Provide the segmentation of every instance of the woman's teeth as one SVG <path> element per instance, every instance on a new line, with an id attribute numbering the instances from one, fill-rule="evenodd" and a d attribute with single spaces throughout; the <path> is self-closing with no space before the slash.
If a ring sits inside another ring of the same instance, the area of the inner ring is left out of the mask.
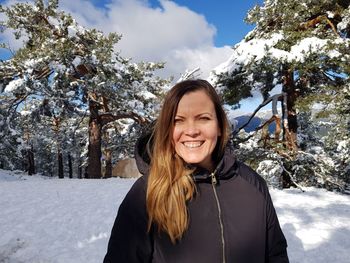
<path id="1" fill-rule="evenodd" d="M 186 142 L 182 143 L 185 144 L 183 145 L 189 148 L 195 148 L 199 147 L 204 143 L 202 142 Z"/>

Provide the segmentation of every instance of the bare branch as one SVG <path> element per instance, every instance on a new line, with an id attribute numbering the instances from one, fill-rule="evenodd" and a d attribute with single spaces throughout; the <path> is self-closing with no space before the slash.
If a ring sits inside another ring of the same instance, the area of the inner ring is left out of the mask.
<path id="1" fill-rule="evenodd" d="M 327 21 L 326 22 L 332 29 L 334 33 L 338 36 L 340 36 L 339 35 L 334 24 L 332 22 L 326 15 L 320 15 L 316 17 L 301 24 L 300 23 L 299 29 L 303 30 L 307 30 L 307 29 L 315 27 L 315 26 L 323 21 Z"/>
<path id="2" fill-rule="evenodd" d="M 12 109 L 12 111 L 16 111 L 18 107 L 22 102 L 26 100 L 29 95 L 30 94 L 25 94 L 27 95 L 24 95 L 20 97 L 16 97 L 12 102 L 8 108 L 8 112 L 9 114 Z"/>
<path id="3" fill-rule="evenodd" d="M 305 191 L 298 183 L 297 184 L 293 178 L 293 176 L 284 166 L 281 160 L 278 159 L 277 161 L 279 162 L 282 168 L 288 175 L 293 184 L 303 192 L 305 192 Z"/>
<path id="4" fill-rule="evenodd" d="M 277 100 L 282 99 L 280 98 L 286 96 L 286 94 L 282 93 L 281 94 L 277 94 L 269 98 L 259 105 L 253 113 L 245 124 L 238 129 L 235 133 L 236 134 L 241 130 L 247 126 L 254 117 L 259 110 L 263 107 L 270 103 L 272 100 L 273 104 L 273 114 L 277 114 Z M 256 131 L 260 130 L 265 125 L 262 125 L 256 129 Z"/>

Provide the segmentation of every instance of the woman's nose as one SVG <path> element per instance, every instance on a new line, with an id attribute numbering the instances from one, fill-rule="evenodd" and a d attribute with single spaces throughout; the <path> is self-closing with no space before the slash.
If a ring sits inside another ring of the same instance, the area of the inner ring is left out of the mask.
<path id="1" fill-rule="evenodd" d="M 186 125 L 185 134 L 192 137 L 194 136 L 197 136 L 200 132 L 200 131 L 197 126 L 193 123 L 189 123 Z"/>

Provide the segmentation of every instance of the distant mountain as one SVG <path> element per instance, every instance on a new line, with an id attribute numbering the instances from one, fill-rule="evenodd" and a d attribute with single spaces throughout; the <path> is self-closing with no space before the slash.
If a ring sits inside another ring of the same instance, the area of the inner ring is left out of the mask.
<path id="1" fill-rule="evenodd" d="M 259 113 L 253 117 L 253 118 L 249 123 L 244 129 L 247 132 L 255 131 L 257 127 L 258 127 L 261 125 L 272 116 L 271 111 L 265 111 L 260 113 Z M 234 118 L 237 122 L 238 120 L 237 128 L 239 128 L 241 127 L 249 121 L 250 115 L 242 115 Z M 270 133 L 274 133 L 276 125 L 274 124 L 276 123 L 273 123 L 269 125 L 269 129 Z"/>
<path id="2" fill-rule="evenodd" d="M 255 130 L 262 122 L 262 121 L 263 120 L 258 117 L 254 117 L 250 122 L 244 129 L 246 132 L 250 132 Z M 238 121 L 237 128 L 238 128 L 242 127 L 245 123 L 246 124 L 250 117 L 251 116 L 242 115 L 244 116 L 239 116 L 234 119 Z"/>

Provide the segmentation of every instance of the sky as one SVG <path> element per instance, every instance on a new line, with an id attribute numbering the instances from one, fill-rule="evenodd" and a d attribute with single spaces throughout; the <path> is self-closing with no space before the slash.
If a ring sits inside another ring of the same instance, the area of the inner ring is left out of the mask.
<path id="1" fill-rule="evenodd" d="M 214 42 L 215 46 L 219 47 L 227 45 L 232 45 L 237 42 L 240 41 L 253 26 L 247 24 L 243 21 L 246 15 L 247 11 L 257 4 L 262 4 L 263 0 L 229 1 L 231 0 L 218 1 L 211 0 L 203 1 L 197 0 L 193 1 L 185 0 L 177 0 L 175 1 L 171 1 L 178 5 L 189 9 L 196 13 L 205 17 L 205 20 L 216 28 L 216 33 L 214 36 Z M 113 1 L 110 0 L 93 0 L 90 2 L 99 7 L 104 7 Z M 157 0 L 146 1 L 151 8 L 161 8 L 161 3 Z"/>
<path id="2" fill-rule="evenodd" d="M 166 62 L 165 69 L 158 74 L 164 77 L 172 76 L 177 80 L 186 69 L 190 70 L 197 67 L 201 67 L 201 77 L 206 78 L 212 69 L 228 59 L 231 53 L 231 47 L 239 42 L 254 26 L 245 24 L 243 20 L 248 10 L 258 3 L 262 4 L 262 0 L 230 1 L 192 1 L 178 0 L 174 1 L 164 0 L 88 0 L 60 0 L 60 8 L 71 13 L 76 18 L 77 22 L 86 27 L 99 29 L 106 33 L 115 32 L 122 34 L 122 38 L 116 48 L 124 56 L 133 58 L 133 61 L 159 61 Z M 11 45 L 15 50 L 22 44 L 15 41 L 10 32 L 5 32 L 0 38 Z M 1 5 L 8 5 L 17 1 L 11 0 L 0 0 Z M 0 53 L 0 58 L 7 59 L 3 49 Z"/>

